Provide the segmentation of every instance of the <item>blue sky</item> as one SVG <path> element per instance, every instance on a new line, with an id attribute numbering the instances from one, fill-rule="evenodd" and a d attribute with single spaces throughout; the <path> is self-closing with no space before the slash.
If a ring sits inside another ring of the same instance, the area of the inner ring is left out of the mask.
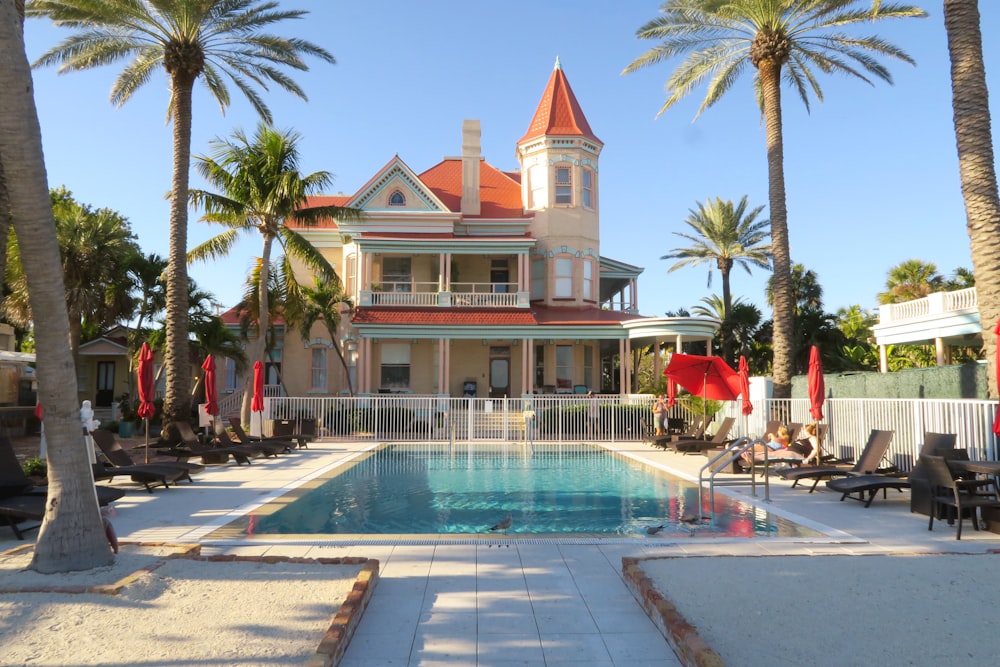
<path id="1" fill-rule="evenodd" d="M 634 38 L 636 29 L 657 15 L 659 2 L 639 0 L 510 0 L 501 4 L 460 0 L 334 2 L 327 0 L 287 0 L 283 7 L 309 10 L 308 18 L 276 27 L 274 32 L 315 41 L 336 56 L 336 66 L 310 60 L 310 72 L 293 75 L 310 97 L 307 103 L 278 90 L 265 95 L 278 127 L 300 131 L 303 172 L 330 171 L 336 180 L 329 194 L 355 192 L 396 154 L 418 173 L 461 151 L 462 119 L 481 120 L 483 154 L 496 168 L 516 169 L 515 144 L 527 129 L 557 56 L 595 133 L 606 144 L 599 163 L 602 255 L 646 268 L 639 282 L 639 309 L 648 316 L 697 305 L 703 296 L 722 291 L 717 270 L 709 289 L 707 265 L 667 273 L 673 262 L 659 258 L 687 242 L 672 233 L 689 229 L 682 221 L 697 203 L 716 197 L 736 200 L 747 194 L 752 206 L 768 204 L 764 135 L 749 76 L 694 122 L 704 89 L 657 118 L 673 61 L 622 77 L 622 69 L 654 44 Z M 825 76 L 821 80 L 825 102 L 812 101 L 811 115 L 789 89 L 783 91 L 786 184 L 792 260 L 818 273 L 828 311 L 855 304 L 873 310 L 890 266 L 911 258 L 935 263 L 943 275 L 971 265 L 953 131 L 948 55 L 940 0 L 917 2 L 931 17 L 884 23 L 871 29 L 914 56 L 918 66 L 888 60 L 896 85 Z M 166 74 L 153 79 L 119 110 L 107 101 L 121 64 L 86 72 L 57 75 L 54 67 L 34 71 L 36 96 L 50 186 L 66 185 L 80 202 L 114 209 L 128 217 L 144 251 L 166 255 L 172 130 L 165 122 L 168 93 Z M 241 127 L 252 132 L 258 118 L 237 91 L 225 116 L 200 84 L 195 93 L 192 153 L 207 154 L 209 141 Z M 246 237 L 227 261 L 193 266 L 190 275 L 228 307 L 239 300 L 246 271 L 260 248 L 259 237 Z M 1000 2 L 979 2 L 993 117 L 1000 118 Z M 764 295 L 767 272 L 733 272 L 733 293 L 770 314 Z M 70 34 L 36 18 L 25 27 L 29 57 L 33 59 Z M 219 232 L 191 216 L 189 247 Z M 192 187 L 204 185 L 192 173 Z"/>

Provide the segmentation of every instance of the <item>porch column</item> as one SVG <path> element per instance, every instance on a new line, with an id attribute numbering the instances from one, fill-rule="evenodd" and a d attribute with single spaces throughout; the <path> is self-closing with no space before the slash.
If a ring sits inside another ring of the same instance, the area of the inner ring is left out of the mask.
<path id="1" fill-rule="evenodd" d="M 638 282 L 634 278 L 629 281 L 631 293 L 631 308 L 637 311 L 638 309 Z"/>
<path id="2" fill-rule="evenodd" d="M 445 291 L 446 281 L 446 270 L 447 262 L 445 253 L 439 253 L 439 272 L 438 291 L 440 292 Z"/>
<path id="3" fill-rule="evenodd" d="M 438 392 L 444 394 L 450 394 L 450 340 L 442 337 L 438 340 Z"/>
<path id="4" fill-rule="evenodd" d="M 885 345 L 880 344 L 879 347 L 880 369 L 880 373 L 888 373 L 887 350 Z"/>
<path id="5" fill-rule="evenodd" d="M 518 270 L 518 282 L 517 291 L 519 292 L 526 291 L 527 287 L 526 272 L 526 256 L 524 252 L 517 254 Z"/>
<path id="6" fill-rule="evenodd" d="M 522 340 L 522 395 L 529 395 L 533 393 L 533 341 L 524 337 Z"/>
<path id="7" fill-rule="evenodd" d="M 935 338 L 936 363 L 939 367 L 947 365 L 946 354 L 946 348 L 943 338 Z"/>
<path id="8" fill-rule="evenodd" d="M 675 340 L 675 345 L 674 352 L 678 352 L 678 353 L 682 352 L 682 343 L 683 339 L 682 335 L 678 334 Z"/>
<path id="9" fill-rule="evenodd" d="M 654 378 L 657 384 L 662 376 L 661 349 L 661 340 L 658 336 L 654 338 L 654 347 L 653 345 L 654 355 L 653 361 L 654 369 Z"/>
<path id="10" fill-rule="evenodd" d="M 620 362 L 619 371 L 620 379 L 619 377 L 620 394 L 625 395 L 631 393 L 629 390 L 629 381 L 631 361 L 629 354 L 628 342 L 625 338 L 619 341 L 619 354 Z"/>
<path id="11" fill-rule="evenodd" d="M 446 291 L 451 292 L 452 290 L 452 282 L 451 261 L 452 253 L 444 253 L 445 271 L 445 287 Z"/>

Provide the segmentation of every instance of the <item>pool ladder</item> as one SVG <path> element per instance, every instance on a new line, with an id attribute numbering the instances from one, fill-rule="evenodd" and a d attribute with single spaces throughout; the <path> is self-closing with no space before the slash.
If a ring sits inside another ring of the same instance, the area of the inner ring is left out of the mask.
<path id="1" fill-rule="evenodd" d="M 731 468 L 742 455 L 757 444 L 765 444 L 765 471 L 767 467 L 767 447 L 763 440 L 743 437 L 731 442 L 717 454 L 711 458 L 699 471 L 699 519 L 702 519 L 702 502 L 706 470 L 708 473 L 708 482 L 710 498 L 710 511 L 713 517 L 715 513 L 714 500 L 715 483 L 717 474 Z M 755 466 L 751 466 L 749 471 L 751 487 L 753 496 L 757 496 Z M 769 502 L 769 475 L 764 475 L 765 500 Z"/>

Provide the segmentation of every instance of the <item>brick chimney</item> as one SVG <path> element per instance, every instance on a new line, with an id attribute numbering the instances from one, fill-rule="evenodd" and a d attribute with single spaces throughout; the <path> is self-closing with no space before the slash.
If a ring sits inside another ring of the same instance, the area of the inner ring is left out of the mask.
<path id="1" fill-rule="evenodd" d="M 462 190 L 461 211 L 462 215 L 479 215 L 481 211 L 480 191 L 481 129 L 479 120 L 464 120 L 462 130 Z"/>

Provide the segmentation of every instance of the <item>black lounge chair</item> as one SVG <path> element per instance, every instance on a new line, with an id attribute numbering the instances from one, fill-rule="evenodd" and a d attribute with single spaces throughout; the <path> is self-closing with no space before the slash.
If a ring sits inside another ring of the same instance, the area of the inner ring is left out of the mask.
<path id="1" fill-rule="evenodd" d="M 729 434 L 736 420 L 732 417 L 728 417 L 723 419 L 718 430 L 711 440 L 700 440 L 696 439 L 682 440 L 672 443 L 673 448 L 676 452 L 684 454 L 693 453 L 700 453 L 707 449 L 712 449 L 724 446 L 729 439 Z"/>
<path id="2" fill-rule="evenodd" d="M 190 474 L 200 472 L 205 469 L 205 465 L 193 463 L 176 461 L 156 461 L 149 464 L 136 463 L 121 445 L 113 433 L 105 429 L 98 429 L 90 433 L 104 456 L 113 466 L 124 467 L 138 465 L 151 465 L 183 471 L 186 475 L 181 478 L 191 481 Z"/>
<path id="3" fill-rule="evenodd" d="M 814 491 L 819 482 L 837 477 L 846 477 L 873 474 L 880 470 L 881 463 L 888 449 L 895 432 L 873 429 L 861 455 L 853 467 L 848 468 L 844 466 L 830 465 L 798 466 L 779 471 L 779 475 L 786 480 L 793 480 L 792 489 L 796 486 L 801 479 L 813 479 L 813 484 L 810 489 L 810 493 Z"/>
<path id="4" fill-rule="evenodd" d="M 849 498 L 857 500 L 863 503 L 865 507 L 869 507 L 879 491 L 883 491 L 883 497 L 886 497 L 888 489 L 895 489 L 901 492 L 911 487 L 911 479 L 889 474 L 868 474 L 832 479 L 826 482 L 827 487 L 834 491 L 842 493 L 841 501 Z"/>
<path id="5" fill-rule="evenodd" d="M 243 447 L 216 447 L 202 444 L 188 422 L 178 421 L 174 425 L 181 440 L 181 444 L 170 448 L 157 448 L 158 453 L 168 456 L 173 456 L 179 461 L 185 462 L 194 457 L 200 457 L 203 463 L 226 463 L 231 455 L 238 465 L 243 463 L 250 464 L 250 459 L 263 455 L 261 452 Z"/>
<path id="6" fill-rule="evenodd" d="M 979 519 L 977 510 L 983 508 L 1000 509 L 1000 496 L 995 479 L 956 479 L 947 464 L 947 459 L 940 456 L 927 455 L 923 457 L 928 475 L 934 491 L 933 499 L 935 506 L 930 514 L 928 530 L 932 530 L 934 519 L 938 509 L 954 508 L 954 514 L 958 523 L 956 539 L 961 540 L 962 526 L 967 510 L 975 530 L 979 530 Z"/>
<path id="7" fill-rule="evenodd" d="M 276 457 L 280 454 L 289 452 L 291 449 L 292 441 L 265 440 L 244 440 L 239 433 L 235 434 L 240 438 L 239 442 L 232 440 L 227 432 L 220 423 L 216 423 L 215 430 L 215 435 L 216 439 L 222 447 L 241 447 L 259 452 L 264 456 Z"/>
<path id="8" fill-rule="evenodd" d="M 703 418 L 696 418 L 683 433 L 673 435 L 665 434 L 653 437 L 652 445 L 664 449 L 672 448 L 673 443 L 685 440 L 692 440 L 701 439 L 705 431 Z"/>
<path id="9" fill-rule="evenodd" d="M 10 442 L 6 437 L 0 435 L 0 525 L 10 525 L 17 539 L 23 540 L 26 532 L 37 529 L 38 525 L 24 528 L 17 525 L 26 520 L 41 522 L 45 515 L 48 487 L 36 487 L 30 478 L 25 474 Z M 105 506 L 126 495 L 124 490 L 95 484 L 96 494 L 100 506 Z"/>
<path id="10" fill-rule="evenodd" d="M 294 439 L 289 437 L 265 437 L 255 436 L 247 434 L 243 428 L 239 417 L 231 417 L 229 420 L 232 430 L 237 439 L 239 444 L 243 446 L 257 446 L 266 443 L 265 447 L 269 450 L 273 450 L 277 453 L 287 452 L 291 451 Z M 280 449 L 277 447 L 280 443 Z"/>
<path id="11" fill-rule="evenodd" d="M 317 435 L 316 424 L 316 419 L 303 419 L 297 429 L 294 420 L 279 419 L 273 421 L 272 428 L 272 439 L 290 439 L 296 441 L 299 448 L 307 448 L 308 442 L 315 439 Z"/>

